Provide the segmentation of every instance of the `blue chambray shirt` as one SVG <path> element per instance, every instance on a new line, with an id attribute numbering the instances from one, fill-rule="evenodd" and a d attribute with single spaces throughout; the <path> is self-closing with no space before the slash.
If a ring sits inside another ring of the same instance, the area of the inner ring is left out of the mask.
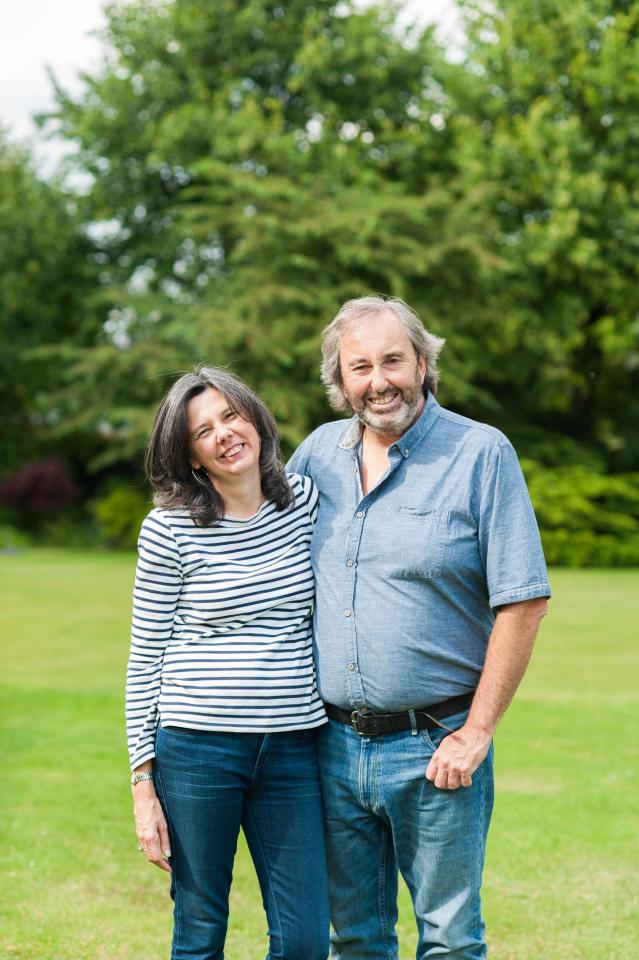
<path id="1" fill-rule="evenodd" d="M 319 693 L 324 700 L 347 710 L 367 707 L 376 711 L 397 711 L 421 707 L 476 689 L 497 607 L 551 594 L 536 520 L 514 449 L 501 431 L 443 409 L 431 394 L 419 419 L 389 450 L 389 467 L 379 484 L 364 497 L 361 486 L 358 457 L 362 429 L 357 418 L 329 423 L 317 429 L 302 443 L 289 462 L 289 470 L 311 476 L 320 491 L 319 517 L 310 546 L 316 580 L 315 647 Z"/>

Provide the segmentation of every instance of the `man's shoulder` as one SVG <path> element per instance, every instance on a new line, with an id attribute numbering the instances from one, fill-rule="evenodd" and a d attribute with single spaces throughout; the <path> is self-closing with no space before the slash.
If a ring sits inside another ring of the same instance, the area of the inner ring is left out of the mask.
<path id="1" fill-rule="evenodd" d="M 337 444 L 355 418 L 351 417 L 328 422 L 323 424 L 318 427 L 310 434 L 306 442 L 313 440 L 317 442 L 333 442 Z"/>
<path id="2" fill-rule="evenodd" d="M 460 437 L 466 436 L 477 444 L 491 448 L 510 445 L 510 441 L 498 428 L 454 412 L 443 407 L 439 407 L 438 425 L 439 429 Z"/>
<path id="3" fill-rule="evenodd" d="M 337 447 L 342 437 L 347 431 L 349 426 L 352 422 L 353 418 L 331 421 L 321 425 L 311 432 L 305 440 L 299 445 L 298 452 L 302 451 L 306 454 L 319 453 L 323 454 Z"/>
<path id="4" fill-rule="evenodd" d="M 315 429 L 299 446 L 289 461 L 286 469 L 295 473 L 309 475 L 317 480 L 317 474 L 325 469 L 328 463 L 332 462 L 337 453 L 340 441 L 353 420 L 343 419 L 324 424 Z"/>

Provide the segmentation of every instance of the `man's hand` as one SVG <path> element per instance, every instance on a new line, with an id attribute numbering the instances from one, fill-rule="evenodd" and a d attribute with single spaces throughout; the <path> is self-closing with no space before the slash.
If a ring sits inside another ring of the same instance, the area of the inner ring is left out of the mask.
<path id="1" fill-rule="evenodd" d="M 167 823 L 152 781 L 141 781 L 132 788 L 134 803 L 134 812 L 137 837 L 140 845 L 148 860 L 166 872 L 171 872 L 171 867 L 168 861 L 170 854 L 170 847 Z"/>
<path id="2" fill-rule="evenodd" d="M 472 775 L 486 757 L 490 747 L 491 737 L 483 732 L 471 729 L 467 724 L 444 738 L 432 757 L 425 774 L 426 778 L 438 788 L 453 790 L 461 786 L 468 787 L 472 785 Z"/>
<path id="3" fill-rule="evenodd" d="M 547 611 L 546 598 L 537 598 L 504 606 L 499 610 L 489 639 L 484 667 L 465 726 L 444 738 L 435 752 L 426 771 L 426 778 L 440 789 L 454 789 L 471 786 L 473 774 L 488 753 L 493 732 L 516 691 L 528 663 L 540 621 Z"/>

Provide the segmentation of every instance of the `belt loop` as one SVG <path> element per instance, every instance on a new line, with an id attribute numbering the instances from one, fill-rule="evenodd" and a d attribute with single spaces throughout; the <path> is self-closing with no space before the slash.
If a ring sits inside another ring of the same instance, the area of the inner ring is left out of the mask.
<path id="1" fill-rule="evenodd" d="M 410 720 L 411 726 L 411 735 L 416 737 L 417 733 L 417 725 L 415 713 L 414 709 L 408 709 L 408 715 Z"/>

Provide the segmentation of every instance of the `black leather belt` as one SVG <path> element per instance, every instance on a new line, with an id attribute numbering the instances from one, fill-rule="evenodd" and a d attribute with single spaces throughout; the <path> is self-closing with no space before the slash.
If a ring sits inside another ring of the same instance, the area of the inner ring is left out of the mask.
<path id="1" fill-rule="evenodd" d="M 399 713 L 375 713 L 369 710 L 361 710 L 347 711 L 328 703 L 324 704 L 327 716 L 331 719 L 351 726 L 359 736 L 375 736 L 405 731 L 413 728 L 431 730 L 445 725 L 437 722 L 469 708 L 474 695 L 473 691 L 444 700 L 427 707 Z"/>

